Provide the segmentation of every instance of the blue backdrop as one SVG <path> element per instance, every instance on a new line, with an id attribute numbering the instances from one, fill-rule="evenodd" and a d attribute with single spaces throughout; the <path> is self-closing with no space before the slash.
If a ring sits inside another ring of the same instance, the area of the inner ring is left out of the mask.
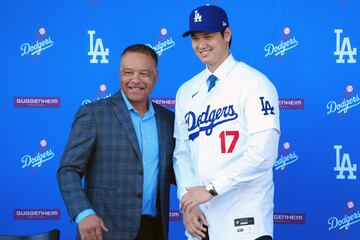
<path id="1" fill-rule="evenodd" d="M 187 29 L 189 12 L 196 7 L 208 3 L 219 5 L 227 10 L 233 33 L 232 52 L 236 58 L 258 69 L 268 76 L 277 88 L 280 98 L 282 133 L 279 148 L 279 156 L 274 167 L 275 195 L 275 240 L 297 239 L 360 240 L 360 175 L 357 167 L 360 161 L 360 146 L 358 138 L 360 132 L 359 63 L 357 49 L 360 45 L 360 2 L 355 0 L 309 1 L 262 0 L 244 1 L 216 0 L 210 1 L 147 1 L 143 0 L 121 1 L 100 0 L 56 1 L 35 0 L 31 1 L 3 0 L 0 8 L 1 64 L 0 111 L 1 117 L 0 234 L 28 234 L 46 231 L 53 228 L 59 228 L 63 239 L 73 239 L 76 225 L 70 221 L 56 183 L 56 172 L 75 112 L 83 104 L 110 96 L 119 89 L 118 69 L 121 51 L 127 46 L 136 43 L 148 44 L 156 50 L 159 56 L 160 78 L 151 96 L 154 100 L 170 108 L 174 107 L 174 99 L 178 86 L 204 68 L 192 51 L 189 37 L 185 39 L 180 36 Z M 171 208 L 170 239 L 184 239 L 182 220 L 177 207 L 176 188 L 172 187 Z"/>

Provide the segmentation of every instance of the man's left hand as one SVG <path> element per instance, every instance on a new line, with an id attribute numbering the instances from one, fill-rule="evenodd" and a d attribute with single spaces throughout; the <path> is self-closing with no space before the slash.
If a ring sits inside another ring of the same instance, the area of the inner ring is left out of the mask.
<path id="1" fill-rule="evenodd" d="M 205 189 L 205 186 L 196 186 L 194 187 L 188 187 L 186 188 L 187 192 L 183 196 L 181 200 L 181 207 L 184 212 L 190 212 L 193 208 L 202 203 L 203 203 L 207 202 L 212 199 L 213 196 Z"/>

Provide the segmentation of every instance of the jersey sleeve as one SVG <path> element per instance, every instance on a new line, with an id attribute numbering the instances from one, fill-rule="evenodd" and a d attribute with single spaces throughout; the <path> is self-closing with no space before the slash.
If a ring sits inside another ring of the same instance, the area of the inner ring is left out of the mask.
<path id="1" fill-rule="evenodd" d="M 278 95 L 276 89 L 272 83 L 264 77 L 254 85 L 253 89 L 249 92 L 246 100 L 244 109 L 247 122 L 247 128 L 248 134 L 251 134 L 269 129 L 275 129 L 280 132 L 279 111 Z"/>

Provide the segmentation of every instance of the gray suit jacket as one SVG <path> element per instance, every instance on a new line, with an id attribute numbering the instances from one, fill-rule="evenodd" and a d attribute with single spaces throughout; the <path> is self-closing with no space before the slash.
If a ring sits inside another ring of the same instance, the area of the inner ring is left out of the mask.
<path id="1" fill-rule="evenodd" d="M 57 172 L 59 187 L 70 217 L 74 219 L 81 211 L 91 208 L 102 218 L 109 231 L 103 235 L 104 239 L 127 239 L 132 240 L 136 237 L 140 224 L 142 209 L 143 175 L 143 168 L 141 154 L 136 135 L 129 112 L 120 92 L 113 96 L 81 107 L 76 114 L 68 142 L 60 162 L 60 166 Z M 158 196 L 164 236 L 168 237 L 169 203 L 169 193 L 170 183 L 175 183 L 172 165 L 172 158 L 174 146 L 173 131 L 174 113 L 154 103 L 153 103 L 157 123 L 159 146 L 159 183 Z M 85 184 L 84 189 L 80 179 L 85 176 Z"/>

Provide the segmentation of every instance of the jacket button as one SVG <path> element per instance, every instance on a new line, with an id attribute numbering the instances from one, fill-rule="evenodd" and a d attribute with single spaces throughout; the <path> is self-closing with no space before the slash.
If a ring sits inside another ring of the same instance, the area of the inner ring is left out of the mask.
<path id="1" fill-rule="evenodd" d="M 139 168 L 138 173 L 141 177 L 143 175 L 143 171 L 144 170 L 140 169 Z"/>
<path id="2" fill-rule="evenodd" d="M 137 198 L 141 198 L 142 197 L 142 193 L 137 193 Z"/>

